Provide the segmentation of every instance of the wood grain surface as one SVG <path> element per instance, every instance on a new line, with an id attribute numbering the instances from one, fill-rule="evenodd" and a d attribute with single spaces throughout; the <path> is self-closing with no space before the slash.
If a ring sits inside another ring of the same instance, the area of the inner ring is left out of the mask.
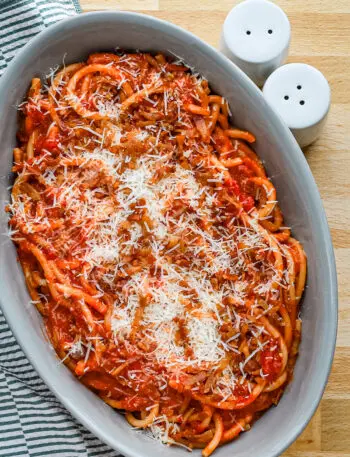
<path id="1" fill-rule="evenodd" d="M 304 62 L 315 66 L 322 71 L 330 83 L 332 91 L 332 105 L 327 124 L 321 138 L 304 151 L 319 188 L 327 214 L 334 245 L 337 265 L 339 288 L 339 321 L 337 347 L 331 377 L 318 410 L 307 428 L 297 441 L 282 455 L 286 457 L 350 457 L 350 146 L 350 0 L 277 0 L 276 3 L 283 8 L 290 20 L 292 28 L 292 40 L 288 62 Z M 229 10 L 238 2 L 233 0 L 80 0 L 83 11 L 122 9 L 143 12 L 172 22 L 194 33 L 207 42 L 217 47 L 222 24 Z"/>

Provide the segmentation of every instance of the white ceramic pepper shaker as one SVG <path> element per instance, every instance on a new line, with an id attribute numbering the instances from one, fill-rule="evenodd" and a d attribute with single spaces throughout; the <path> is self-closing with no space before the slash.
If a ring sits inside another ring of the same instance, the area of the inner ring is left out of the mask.
<path id="1" fill-rule="evenodd" d="M 318 138 L 323 127 L 330 107 L 331 97 L 330 87 L 326 79 L 320 71 L 309 65 L 301 63 L 291 63 L 278 68 L 267 80 L 263 88 L 263 95 L 268 102 L 281 117 L 291 130 L 300 146 L 304 147 L 310 144 Z"/>
<path id="2" fill-rule="evenodd" d="M 221 52 L 242 69 L 258 86 L 262 86 L 269 75 L 278 67 L 282 64 L 288 54 L 291 32 L 290 24 L 288 18 L 281 8 L 269 1 L 265 0 L 246 0 L 236 6 L 230 11 L 225 20 L 222 31 L 220 47 Z"/>

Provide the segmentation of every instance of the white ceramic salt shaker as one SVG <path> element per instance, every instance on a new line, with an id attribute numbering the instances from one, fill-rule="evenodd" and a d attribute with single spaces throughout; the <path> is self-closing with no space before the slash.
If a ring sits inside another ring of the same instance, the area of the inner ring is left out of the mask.
<path id="1" fill-rule="evenodd" d="M 222 31 L 220 47 L 221 52 L 242 69 L 258 86 L 262 86 L 269 75 L 278 67 L 282 64 L 288 54 L 291 32 L 290 24 L 288 18 L 281 8 L 269 1 L 265 0 L 246 0 L 236 6 L 230 11 L 225 20 Z"/>
<path id="2" fill-rule="evenodd" d="M 263 88 L 263 95 L 268 102 L 282 118 L 291 130 L 300 146 L 304 147 L 312 143 L 318 138 L 323 127 L 330 107 L 331 97 L 330 87 L 326 79 L 320 71 L 309 65 L 301 63 L 291 63 L 278 68 L 267 80 Z"/>

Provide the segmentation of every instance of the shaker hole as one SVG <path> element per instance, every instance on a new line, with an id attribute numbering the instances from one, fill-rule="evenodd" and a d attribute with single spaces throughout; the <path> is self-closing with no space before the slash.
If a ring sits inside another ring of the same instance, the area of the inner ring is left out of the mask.
<path id="1" fill-rule="evenodd" d="M 301 104 L 299 105 L 304 105 L 305 103 L 304 99 L 303 101 L 302 99 L 299 103 Z"/>
<path id="2" fill-rule="evenodd" d="M 300 90 L 302 89 L 302 86 L 301 85 L 297 85 L 297 89 Z"/>
<path id="3" fill-rule="evenodd" d="M 289 96 L 287 95 L 285 95 L 284 98 L 285 100 L 289 100 Z"/>
<path id="4" fill-rule="evenodd" d="M 271 30 L 270 28 L 268 31 L 269 34 L 272 34 L 273 32 L 272 28 Z"/>
<path id="5" fill-rule="evenodd" d="M 250 35 L 251 33 L 250 29 L 249 31 L 248 29 L 246 32 L 247 35 Z"/>

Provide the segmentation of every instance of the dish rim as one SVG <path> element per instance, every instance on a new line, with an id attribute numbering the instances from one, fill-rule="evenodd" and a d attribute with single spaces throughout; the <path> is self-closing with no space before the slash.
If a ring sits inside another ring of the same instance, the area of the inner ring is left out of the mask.
<path id="1" fill-rule="evenodd" d="M 324 240 L 326 257 L 325 262 L 328 266 L 327 271 L 332 321 L 327 322 L 329 342 L 327 360 L 322 372 L 318 374 L 317 388 L 307 413 L 303 412 L 303 418 L 291 428 L 288 438 L 277 443 L 270 457 L 277 457 L 289 447 L 303 431 L 313 416 L 320 402 L 327 384 L 333 361 L 336 344 L 338 317 L 338 293 L 336 267 L 333 247 L 329 228 L 319 191 L 308 164 L 294 137 L 288 128 L 270 106 L 266 105 L 273 125 L 277 125 L 280 132 L 293 148 L 295 155 L 294 159 L 298 164 L 298 168 L 303 170 L 308 176 L 308 194 L 313 197 L 313 203 L 322 220 L 319 230 Z M 206 54 L 220 64 L 226 67 L 232 75 L 239 79 L 245 89 L 256 97 L 264 98 L 256 85 L 233 63 L 216 49 L 192 33 L 170 22 L 141 13 L 122 11 L 96 11 L 67 18 L 53 25 L 41 32 L 33 38 L 21 49 L 5 71 L 0 80 L 0 94 L 11 87 L 11 80 L 17 76 L 24 60 L 33 55 L 33 50 L 45 40 L 52 40 L 57 32 L 59 32 L 69 24 L 74 27 L 84 26 L 94 21 L 100 21 L 124 18 L 131 20 L 136 24 L 144 22 L 165 32 L 172 31 L 197 43 Z M 118 449 L 116 443 L 112 441 L 101 425 L 89 422 L 80 411 L 79 406 L 67 399 L 56 387 L 52 386 L 50 373 L 35 355 L 34 348 L 27 348 L 27 342 L 30 347 L 30 337 L 20 333 L 11 316 L 11 312 L 2 303 L 2 299 L 0 295 L 0 304 L 6 319 L 23 351 L 38 374 L 53 393 L 74 417 L 95 435 L 114 449 L 130 457 L 142 457 L 138 452 L 123 444 L 118 442 Z"/>

